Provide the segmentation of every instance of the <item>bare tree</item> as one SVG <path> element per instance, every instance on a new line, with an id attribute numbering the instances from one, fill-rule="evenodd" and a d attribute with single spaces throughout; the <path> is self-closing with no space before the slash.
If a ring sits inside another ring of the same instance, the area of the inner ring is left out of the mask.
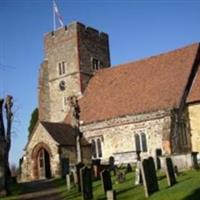
<path id="1" fill-rule="evenodd" d="M 8 182 L 10 178 L 9 159 L 9 155 L 11 144 L 11 129 L 13 117 L 12 109 L 13 103 L 13 97 L 9 95 L 8 95 L 5 100 L 5 102 L 4 104 L 4 99 L 0 99 L 0 196 L 3 196 L 7 194 L 8 192 Z M 4 106 L 6 113 L 6 130 L 4 124 L 3 110 L 4 112 L 3 106 Z"/>

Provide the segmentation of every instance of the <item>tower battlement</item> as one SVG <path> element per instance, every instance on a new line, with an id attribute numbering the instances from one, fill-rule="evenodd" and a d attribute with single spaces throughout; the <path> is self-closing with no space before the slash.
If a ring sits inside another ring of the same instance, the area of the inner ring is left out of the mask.
<path id="1" fill-rule="evenodd" d="M 66 37 L 66 35 L 69 35 L 75 33 L 77 31 L 82 31 L 80 32 L 87 34 L 89 38 L 90 37 L 97 39 L 103 42 L 108 40 L 108 34 L 104 32 L 98 31 L 98 30 L 93 28 L 89 26 L 85 26 L 85 25 L 79 22 L 72 22 L 70 24 L 58 29 L 55 31 L 50 32 L 46 33 L 44 37 L 45 37 L 45 44 L 46 42 L 50 42 L 54 40 L 56 38 L 60 39 L 58 38 Z"/>

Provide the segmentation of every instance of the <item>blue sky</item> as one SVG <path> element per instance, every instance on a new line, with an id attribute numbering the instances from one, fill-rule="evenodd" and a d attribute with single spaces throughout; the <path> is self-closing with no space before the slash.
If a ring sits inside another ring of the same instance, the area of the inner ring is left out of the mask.
<path id="1" fill-rule="evenodd" d="M 200 1 L 191 0 L 185 1 L 172 0 L 160 1 L 108 0 L 57 0 L 59 9 L 64 19 L 65 24 L 75 21 L 79 21 L 87 25 L 108 33 L 110 37 L 110 49 L 112 65 L 115 65 L 162 53 L 171 50 L 196 42 L 200 42 Z M 52 31 L 53 27 L 52 0 L 0 0 L 0 96 L 5 97 L 8 93 L 14 96 L 14 110 L 15 116 L 13 126 L 12 147 L 10 157 L 11 163 L 17 163 L 23 152 L 23 149 L 27 141 L 28 130 L 27 130 L 31 113 L 37 105 L 38 70 L 43 59 L 43 37 L 46 32 Z"/>

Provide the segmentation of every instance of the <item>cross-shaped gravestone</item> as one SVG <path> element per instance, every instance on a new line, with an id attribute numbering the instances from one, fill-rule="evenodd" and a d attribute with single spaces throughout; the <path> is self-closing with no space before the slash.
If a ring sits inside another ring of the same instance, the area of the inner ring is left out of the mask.
<path id="1" fill-rule="evenodd" d="M 87 167 L 83 167 L 82 169 L 81 167 L 80 174 L 81 186 L 81 190 L 83 198 L 83 200 L 89 200 L 93 198 L 92 185 L 92 173 L 91 169 Z"/>
<path id="2" fill-rule="evenodd" d="M 142 160 L 141 168 L 142 174 L 143 183 L 145 191 L 145 196 L 148 197 L 153 193 L 159 190 L 157 179 L 155 167 L 154 161 L 152 157 L 150 157 L 147 159 Z"/>
<path id="3" fill-rule="evenodd" d="M 106 169 L 101 172 L 101 178 L 103 187 L 105 194 L 108 190 L 112 190 L 112 182 L 110 172 Z"/>
<path id="4" fill-rule="evenodd" d="M 172 185 L 176 184 L 176 180 L 173 164 L 171 158 L 167 157 L 166 160 L 166 164 L 165 169 L 167 177 L 168 185 L 169 186 L 174 186 Z"/>

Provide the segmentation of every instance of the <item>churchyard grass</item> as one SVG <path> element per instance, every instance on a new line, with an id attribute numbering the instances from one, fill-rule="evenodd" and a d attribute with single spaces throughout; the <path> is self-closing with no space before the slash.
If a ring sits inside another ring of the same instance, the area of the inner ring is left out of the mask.
<path id="1" fill-rule="evenodd" d="M 190 170 L 192 171 L 182 172 L 177 179 L 178 183 L 172 187 L 168 187 L 167 182 L 166 176 L 163 172 L 159 172 L 157 175 L 159 182 L 159 191 L 151 195 L 148 199 L 151 200 L 189 200 L 200 200 L 200 171 Z M 113 187 L 116 191 L 117 199 L 122 200 L 144 200 L 148 198 L 145 198 L 144 190 L 143 186 L 134 186 L 134 173 L 130 173 L 126 175 L 126 179 L 124 183 L 117 183 L 115 177 L 112 177 L 113 183 Z M 72 188 L 69 192 L 66 188 L 65 180 L 58 179 L 54 182 L 59 189 L 60 196 L 67 200 L 82 200 L 80 193 L 78 193 L 76 188 Z M 94 181 L 93 184 L 93 192 L 94 198 L 92 199 L 97 199 L 102 200 L 106 199 L 101 183 L 101 181 Z"/>

